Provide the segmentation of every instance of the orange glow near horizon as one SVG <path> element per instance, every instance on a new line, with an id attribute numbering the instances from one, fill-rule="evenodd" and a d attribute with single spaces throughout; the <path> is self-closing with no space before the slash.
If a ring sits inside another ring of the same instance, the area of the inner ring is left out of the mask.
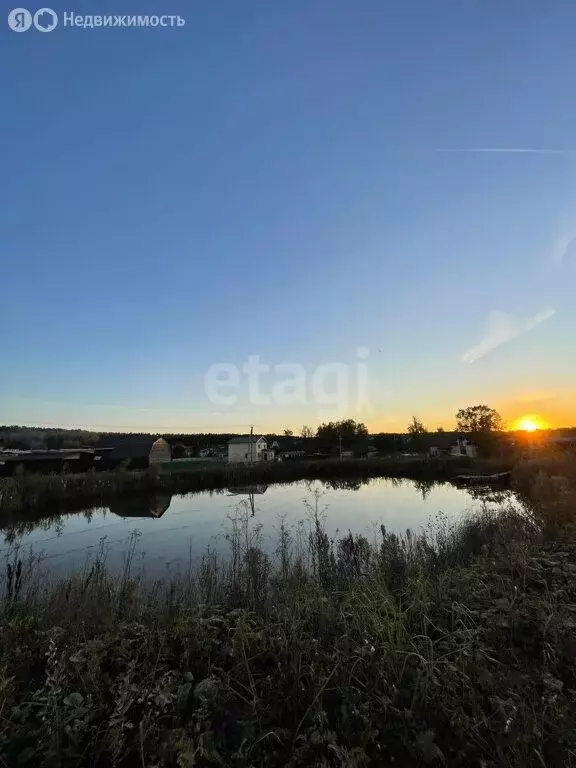
<path id="1" fill-rule="evenodd" d="M 522 417 L 515 423 L 513 429 L 517 431 L 534 432 L 548 428 L 548 424 L 543 421 L 538 415 L 531 414 Z"/>

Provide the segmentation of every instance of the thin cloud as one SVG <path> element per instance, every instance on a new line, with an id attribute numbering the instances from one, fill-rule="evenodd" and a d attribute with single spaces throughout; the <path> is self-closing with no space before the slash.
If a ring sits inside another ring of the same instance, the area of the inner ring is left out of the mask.
<path id="1" fill-rule="evenodd" d="M 434 151 L 441 153 L 468 153 L 523 154 L 548 154 L 552 155 L 561 154 L 576 154 L 576 149 L 552 148 L 499 147 L 470 147 L 468 148 L 438 148 Z"/>
<path id="2" fill-rule="evenodd" d="M 554 245 L 552 252 L 552 259 L 554 264 L 561 267 L 566 263 L 568 259 L 576 255 L 576 233 L 573 231 L 560 236 Z"/>
<path id="3" fill-rule="evenodd" d="M 461 361 L 472 364 L 492 351 L 504 344 L 523 335 L 555 315 L 555 309 L 547 308 L 528 318 L 517 317 L 501 311 L 492 311 L 489 316 L 487 330 L 485 336 L 481 342 L 464 353 Z"/>

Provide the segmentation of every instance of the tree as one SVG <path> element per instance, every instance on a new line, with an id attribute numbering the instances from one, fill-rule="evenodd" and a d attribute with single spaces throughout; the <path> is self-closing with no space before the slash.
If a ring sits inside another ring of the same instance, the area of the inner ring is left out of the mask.
<path id="1" fill-rule="evenodd" d="M 442 427 L 438 427 L 437 429 L 437 433 L 445 433 L 445 429 Z"/>
<path id="2" fill-rule="evenodd" d="M 310 439 L 314 437 L 314 431 L 310 426 L 304 425 L 301 430 L 301 437 L 305 439 Z"/>
<path id="3" fill-rule="evenodd" d="M 358 422 L 351 419 L 341 421 L 325 423 L 318 428 L 316 438 L 327 447 L 340 447 L 340 441 L 343 449 L 349 450 L 354 442 L 358 439 L 368 437 L 368 430 L 365 424 Z"/>
<path id="4" fill-rule="evenodd" d="M 292 437 L 294 433 L 293 432 L 292 430 L 288 429 L 284 429 L 283 433 L 285 437 Z"/>
<path id="5" fill-rule="evenodd" d="M 188 453 L 185 445 L 181 443 L 177 443 L 172 446 L 172 459 L 179 459 L 186 458 Z"/>
<path id="6" fill-rule="evenodd" d="M 414 416 L 408 426 L 407 430 L 408 434 L 413 435 L 413 436 L 426 434 L 428 430 L 426 429 L 421 420 Z"/>
<path id="7" fill-rule="evenodd" d="M 427 449 L 426 441 L 424 437 L 428 431 L 420 419 L 414 416 L 408 426 L 407 431 L 410 437 L 409 436 L 410 449 L 418 453 L 424 453 Z"/>
<path id="8" fill-rule="evenodd" d="M 405 447 L 404 435 L 380 433 L 374 436 L 373 443 L 373 447 L 379 452 L 383 454 L 391 454 L 402 451 Z"/>
<path id="9" fill-rule="evenodd" d="M 484 404 L 472 406 L 459 410 L 456 415 L 457 423 L 457 431 L 465 433 L 487 433 L 501 431 L 503 428 L 503 420 L 499 413 L 494 409 Z"/>

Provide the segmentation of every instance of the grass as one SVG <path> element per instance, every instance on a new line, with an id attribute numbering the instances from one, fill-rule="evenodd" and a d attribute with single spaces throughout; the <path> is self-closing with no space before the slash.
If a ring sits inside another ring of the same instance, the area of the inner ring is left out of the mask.
<path id="1" fill-rule="evenodd" d="M 250 465 L 234 465 L 216 463 L 198 468 L 181 467 L 176 463 L 170 465 L 170 470 L 155 468 L 145 471 L 92 472 L 84 474 L 60 476 L 56 475 L 24 474 L 0 480 L 0 515 L 9 515 L 29 510 L 54 512 L 71 508 L 105 506 L 120 495 L 151 493 L 180 494 L 205 490 L 225 488 L 236 484 L 277 483 L 308 479 L 358 479 L 383 476 L 424 480 L 448 480 L 476 465 L 468 459 L 430 459 L 419 457 L 390 457 L 379 459 L 296 461 Z"/>
<path id="2" fill-rule="evenodd" d="M 82 572 L 51 585 L 37 562 L 23 561 L 15 549 L 3 576 L 0 633 L 0 766 L 268 766 L 490 766 L 576 766 L 576 539 L 566 519 L 551 537 L 544 503 L 534 501 L 532 515 L 509 510 L 467 519 L 460 526 L 431 529 L 426 535 L 398 537 L 382 528 L 373 541 L 351 534 L 334 542 L 324 530 L 320 497 L 308 501 L 308 526 L 295 532 L 280 522 L 276 555 L 262 552 L 259 529 L 243 503 L 230 521 L 228 556 L 209 551 L 176 580 L 146 585 L 133 570 L 134 543 L 129 548 L 122 573 L 115 577 L 108 572 L 103 548 Z"/>

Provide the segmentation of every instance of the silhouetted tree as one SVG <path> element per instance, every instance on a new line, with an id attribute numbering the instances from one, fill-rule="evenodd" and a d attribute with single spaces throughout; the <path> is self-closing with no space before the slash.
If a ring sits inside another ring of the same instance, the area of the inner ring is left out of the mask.
<path id="1" fill-rule="evenodd" d="M 499 413 L 494 409 L 484 404 L 472 406 L 459 410 L 456 415 L 457 423 L 457 431 L 465 433 L 485 433 L 501 431 L 503 428 L 503 420 Z"/>
<path id="2" fill-rule="evenodd" d="M 304 425 L 301 430 L 301 437 L 305 439 L 310 439 L 314 437 L 314 431 L 310 426 Z"/>
<path id="3" fill-rule="evenodd" d="M 405 440 L 404 436 L 396 434 L 388 434 L 382 433 L 374 436 L 373 443 L 373 447 L 379 452 L 385 454 L 390 454 L 401 451 L 405 448 Z"/>
<path id="4" fill-rule="evenodd" d="M 349 450 L 353 443 L 359 438 L 366 438 L 368 435 L 368 430 L 365 424 L 357 422 L 352 419 L 348 419 L 335 422 L 328 422 L 319 426 L 316 435 L 317 439 L 326 447 L 335 447 L 339 446 L 341 441 L 343 449 Z"/>
<path id="5" fill-rule="evenodd" d="M 425 434 L 429 431 L 425 427 L 421 420 L 414 416 L 408 426 L 407 430 L 408 434 L 413 435 L 420 435 Z"/>
<path id="6" fill-rule="evenodd" d="M 177 443 L 172 446 L 172 459 L 179 459 L 186 458 L 188 454 L 187 449 L 185 445 L 181 443 Z"/>

